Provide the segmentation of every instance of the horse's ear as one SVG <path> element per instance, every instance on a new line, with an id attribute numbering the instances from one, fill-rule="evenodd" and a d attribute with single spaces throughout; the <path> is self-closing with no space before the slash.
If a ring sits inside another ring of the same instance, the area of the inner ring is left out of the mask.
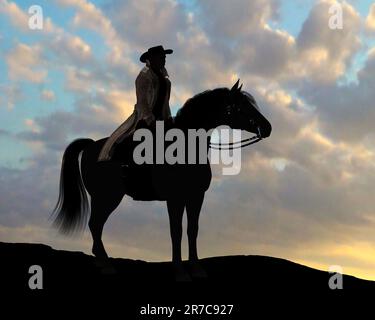
<path id="1" fill-rule="evenodd" d="M 241 90 L 243 85 L 242 83 L 238 89 L 239 93 Z"/>
<path id="2" fill-rule="evenodd" d="M 239 89 L 238 88 L 238 87 L 240 80 L 239 78 L 237 81 L 231 89 L 231 92 L 233 92 Z"/>

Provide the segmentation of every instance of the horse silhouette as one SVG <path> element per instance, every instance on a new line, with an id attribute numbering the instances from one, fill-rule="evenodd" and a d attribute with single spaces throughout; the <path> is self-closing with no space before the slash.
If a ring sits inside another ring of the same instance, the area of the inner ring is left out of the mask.
<path id="1" fill-rule="evenodd" d="M 130 161 L 132 148 L 129 139 L 117 146 L 112 161 L 97 162 L 98 155 L 107 138 L 96 141 L 89 139 L 76 139 L 65 150 L 62 162 L 59 197 L 54 210 L 55 218 L 54 223 L 62 233 L 69 234 L 86 226 L 91 206 L 91 213 L 88 223 L 93 239 L 92 253 L 101 260 L 107 261 L 108 257 L 101 239 L 104 225 L 111 213 L 117 208 L 125 194 L 132 196 L 136 200 L 157 200 L 166 201 L 170 223 L 170 231 L 172 243 L 172 259 L 177 280 L 190 280 L 190 276 L 182 266 L 181 257 L 182 219 L 185 208 L 187 213 L 187 232 L 189 248 L 189 261 L 192 277 L 203 277 L 207 275 L 199 263 L 197 250 L 198 222 L 205 193 L 209 186 L 212 178 L 210 163 L 200 164 L 175 164 L 135 165 Z M 272 128 L 270 123 L 261 113 L 254 98 L 247 91 L 242 91 L 238 80 L 232 88 L 219 88 L 202 92 L 187 100 L 175 116 L 173 126 L 180 129 L 186 134 L 188 129 L 200 129 L 209 130 L 223 125 L 257 134 L 258 140 L 270 136 Z M 240 147 L 253 143 L 243 139 Z M 91 200 L 90 207 L 86 191 L 90 194 Z M 234 143 L 229 143 L 227 147 L 234 148 Z M 78 159 L 82 151 L 81 163 Z M 124 167 L 124 163 L 130 164 Z"/>

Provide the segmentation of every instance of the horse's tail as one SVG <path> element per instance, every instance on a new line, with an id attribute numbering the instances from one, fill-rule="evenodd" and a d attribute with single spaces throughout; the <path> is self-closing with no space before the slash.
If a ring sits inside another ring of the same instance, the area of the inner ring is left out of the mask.
<path id="1" fill-rule="evenodd" d="M 85 147 L 94 142 L 92 139 L 78 139 L 71 142 L 66 149 L 63 156 L 60 177 L 60 187 L 58 200 L 53 212 L 54 220 L 53 224 L 62 234 L 71 234 L 83 230 L 86 224 L 89 210 L 88 200 L 85 188 L 82 179 L 79 166 L 79 154 Z"/>

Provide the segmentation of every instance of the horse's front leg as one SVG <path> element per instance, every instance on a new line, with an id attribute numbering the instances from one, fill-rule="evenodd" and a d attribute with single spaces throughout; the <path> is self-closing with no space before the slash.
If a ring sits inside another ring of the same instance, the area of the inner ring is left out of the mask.
<path id="1" fill-rule="evenodd" d="M 187 220 L 188 224 L 187 231 L 189 246 L 189 264 L 190 262 L 192 276 L 202 278 L 207 277 L 205 270 L 200 266 L 197 250 L 197 239 L 199 227 L 199 217 L 204 198 L 204 192 L 196 193 L 190 196 L 187 200 L 186 204 L 187 216 Z"/>
<path id="2" fill-rule="evenodd" d="M 167 201 L 167 205 L 170 223 L 170 231 L 172 243 L 172 258 L 176 281 L 190 281 L 191 279 L 187 272 L 184 269 L 182 265 L 181 251 L 182 229 L 182 222 L 183 214 L 185 207 L 185 202 L 180 199 L 171 199 Z"/>

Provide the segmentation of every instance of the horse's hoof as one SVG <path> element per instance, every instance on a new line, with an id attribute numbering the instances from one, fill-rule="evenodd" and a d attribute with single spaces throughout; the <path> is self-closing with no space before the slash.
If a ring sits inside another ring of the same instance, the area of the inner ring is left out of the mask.
<path id="1" fill-rule="evenodd" d="M 208 277 L 207 273 L 201 265 L 201 264 L 197 262 L 192 262 L 194 263 L 190 263 L 190 273 L 193 278 L 202 279 L 204 279 Z"/>

